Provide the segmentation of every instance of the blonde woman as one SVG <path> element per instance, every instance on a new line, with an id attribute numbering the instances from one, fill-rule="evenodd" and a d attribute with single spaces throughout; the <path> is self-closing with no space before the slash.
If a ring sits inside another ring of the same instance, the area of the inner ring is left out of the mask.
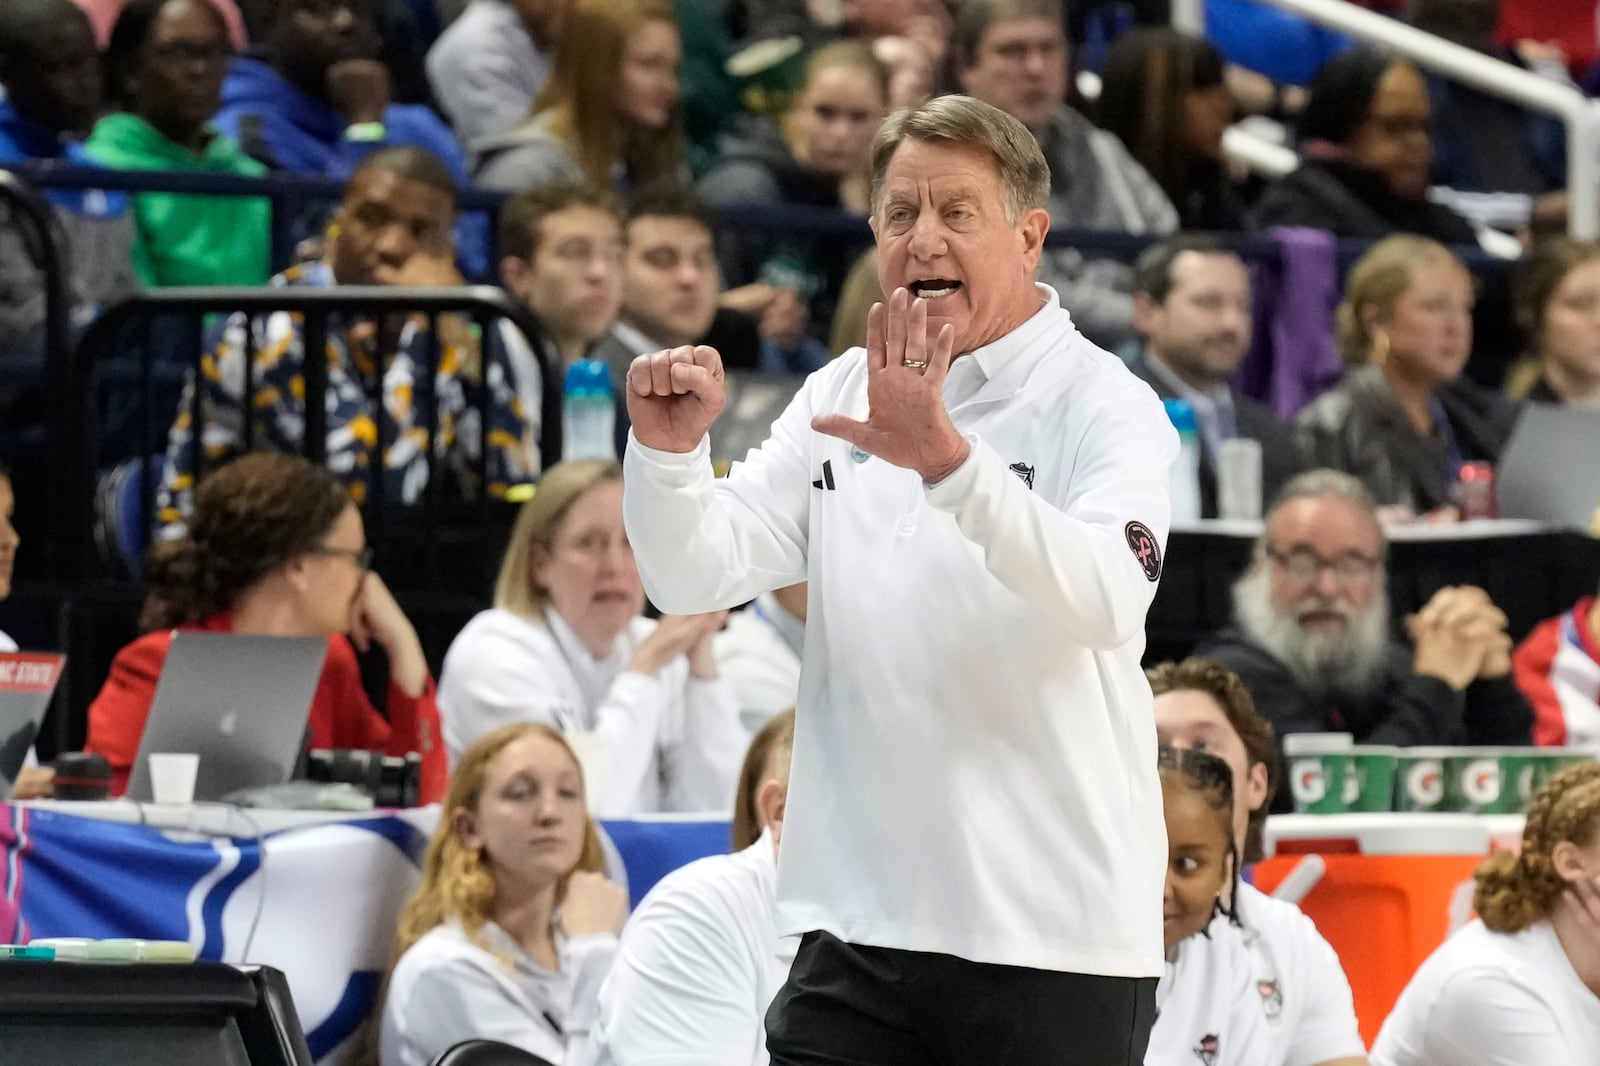
<path id="1" fill-rule="evenodd" d="M 583 757 L 591 785 L 590 808 L 601 817 L 657 810 L 722 810 L 728 805 L 747 739 L 731 687 L 718 677 L 711 639 L 726 618 L 726 612 L 643 619 L 644 591 L 623 526 L 621 467 L 611 461 L 577 460 L 551 466 L 517 520 L 500 570 L 493 608 L 474 617 L 449 647 L 441 674 L 439 700 L 447 749 L 453 760 L 482 734 L 513 721 L 540 721 L 565 733 Z"/>
<path id="2" fill-rule="evenodd" d="M 1370 1059 L 1374 1066 L 1592 1066 L 1600 1052 L 1600 806 L 1600 762 L 1571 768 L 1549 781 L 1534 798 L 1528 813 L 1520 853 L 1500 852 L 1479 869 L 1474 904 L 1479 918 L 1450 937 L 1417 971 L 1382 1028 Z"/>
<path id="3" fill-rule="evenodd" d="M 1515 409 L 1506 398 L 1461 377 L 1472 345 L 1473 277 L 1441 243 L 1403 234 L 1379 241 L 1351 269 L 1337 319 L 1341 349 L 1349 368 L 1340 383 L 1300 413 L 1295 426 L 1303 450 L 1313 466 L 1340 470 L 1358 476 L 1388 518 L 1418 516 L 1449 505 L 1461 465 L 1471 461 L 1496 462 L 1515 420 Z"/>
<path id="4" fill-rule="evenodd" d="M 582 1059 L 595 1013 L 599 987 L 610 967 L 627 910 L 627 893 L 604 878 L 600 836 L 585 810 L 583 774 L 574 753 L 559 733 L 537 722 L 502 727 L 480 739 L 463 755 L 452 779 L 441 821 L 424 858 L 422 880 L 401 917 L 381 1015 L 379 1049 L 381 1066 L 424 1066 L 452 1045 L 473 1038 L 497 1039 L 542 1057 L 557 1066 Z"/>
<path id="5" fill-rule="evenodd" d="M 482 187 L 512 191 L 560 180 L 591 182 L 606 187 L 638 188 L 658 180 L 687 177 L 684 142 L 677 110 L 682 49 L 672 5 L 668 0 L 578 0 L 563 18 L 562 38 L 583 46 L 557 49 L 555 64 L 526 122 L 514 129 L 473 143 L 474 182 Z"/>

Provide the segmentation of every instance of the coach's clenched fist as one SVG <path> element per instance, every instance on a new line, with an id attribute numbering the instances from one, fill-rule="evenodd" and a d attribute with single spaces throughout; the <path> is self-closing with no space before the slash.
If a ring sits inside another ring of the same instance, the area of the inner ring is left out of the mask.
<path id="1" fill-rule="evenodd" d="M 626 380 L 627 405 L 634 435 L 642 445 L 660 450 L 683 453 L 694 451 L 725 405 L 724 368 L 719 354 L 712 346 L 681 346 L 637 357 L 630 366 Z"/>

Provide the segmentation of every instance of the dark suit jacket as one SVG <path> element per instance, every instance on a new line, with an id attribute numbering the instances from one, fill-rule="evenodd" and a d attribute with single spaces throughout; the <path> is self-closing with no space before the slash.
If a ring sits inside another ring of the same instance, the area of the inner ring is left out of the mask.
<path id="1" fill-rule="evenodd" d="M 1307 466 L 1291 429 L 1266 406 L 1241 394 L 1236 390 L 1230 390 L 1234 409 L 1236 427 L 1240 436 L 1259 441 L 1262 447 L 1263 514 L 1269 507 L 1284 483 Z M 1215 458 L 1202 437 L 1200 482 L 1202 518 L 1216 518 L 1218 514 L 1218 492 Z M 1162 400 L 1180 398 L 1164 379 L 1150 369 L 1148 355 L 1142 351 L 1129 365 L 1135 374 L 1148 383 Z"/>

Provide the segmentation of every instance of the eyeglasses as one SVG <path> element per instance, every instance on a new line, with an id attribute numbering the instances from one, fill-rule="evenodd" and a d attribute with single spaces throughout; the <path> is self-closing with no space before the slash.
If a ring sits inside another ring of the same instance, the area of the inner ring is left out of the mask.
<path id="1" fill-rule="evenodd" d="M 320 546 L 312 550 L 312 554 L 349 558 L 362 572 L 369 571 L 373 557 L 373 549 L 369 547 L 358 549 Z"/>
<path id="2" fill-rule="evenodd" d="M 1374 580 L 1383 560 L 1355 553 L 1347 553 L 1334 560 L 1328 560 L 1308 549 L 1300 548 L 1285 553 L 1269 549 L 1266 554 L 1283 569 L 1290 579 L 1298 583 L 1310 583 L 1315 581 L 1325 569 L 1332 571 L 1340 583 L 1348 587 L 1362 586 Z"/>

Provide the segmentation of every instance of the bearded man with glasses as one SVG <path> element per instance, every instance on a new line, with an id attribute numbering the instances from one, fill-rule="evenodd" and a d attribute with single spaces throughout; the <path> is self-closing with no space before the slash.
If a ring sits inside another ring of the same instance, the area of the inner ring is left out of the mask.
<path id="1" fill-rule="evenodd" d="M 1476 586 L 1450 586 L 1440 589 L 1419 612 L 1404 619 L 1410 647 L 1391 639 L 1385 574 L 1386 540 L 1369 495 L 1356 477 L 1330 470 L 1315 470 L 1290 480 L 1269 513 L 1251 565 L 1234 587 L 1234 624 L 1199 653 L 1239 675 L 1279 738 L 1292 733 L 1333 731 L 1353 733 L 1357 743 L 1390 745 L 1529 744 L 1533 712 L 1512 681 L 1506 617 Z"/>

